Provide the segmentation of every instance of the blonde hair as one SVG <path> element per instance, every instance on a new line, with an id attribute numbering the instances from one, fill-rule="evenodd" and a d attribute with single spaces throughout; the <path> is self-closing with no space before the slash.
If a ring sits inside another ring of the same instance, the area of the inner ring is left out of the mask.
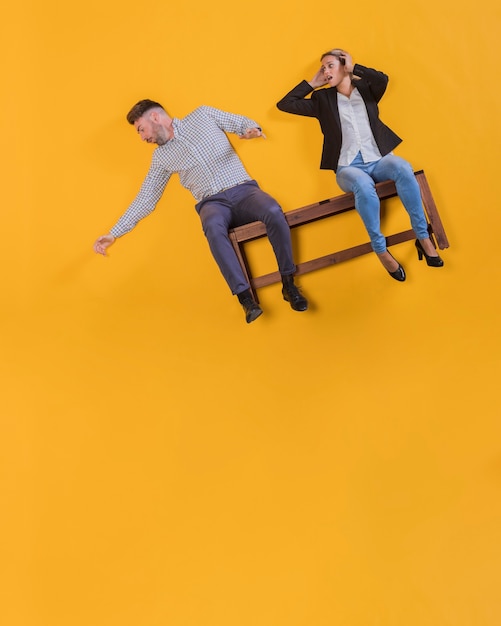
<path id="1" fill-rule="evenodd" d="M 332 56 L 336 57 L 343 66 L 345 65 L 345 59 L 341 56 L 348 53 L 344 50 L 340 48 L 336 48 L 321 54 L 320 61 L 322 62 L 324 57 L 328 56 Z M 360 77 L 353 74 L 353 72 L 350 72 L 350 77 L 352 81 L 360 80 Z"/>
<path id="2" fill-rule="evenodd" d="M 334 56 L 338 58 L 342 55 L 346 53 L 343 49 L 337 48 L 330 50 L 322 54 L 320 58 L 321 62 L 325 56 Z"/>

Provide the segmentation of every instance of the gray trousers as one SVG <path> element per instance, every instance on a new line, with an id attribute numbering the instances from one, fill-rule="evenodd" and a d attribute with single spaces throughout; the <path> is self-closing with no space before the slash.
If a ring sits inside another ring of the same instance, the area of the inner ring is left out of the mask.
<path id="1" fill-rule="evenodd" d="M 203 230 L 209 244 L 212 254 L 233 294 L 238 294 L 251 287 L 245 278 L 227 232 L 231 228 L 255 221 L 260 221 L 265 224 L 268 237 L 276 257 L 279 270 L 282 275 L 294 274 L 296 268 L 293 259 L 290 229 L 280 206 L 272 197 L 260 189 L 256 181 L 248 181 L 204 199 L 195 206 L 201 219 Z"/>

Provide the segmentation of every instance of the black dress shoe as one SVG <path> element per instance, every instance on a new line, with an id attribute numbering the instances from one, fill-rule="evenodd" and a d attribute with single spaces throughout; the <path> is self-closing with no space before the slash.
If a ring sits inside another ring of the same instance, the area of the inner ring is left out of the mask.
<path id="1" fill-rule="evenodd" d="M 259 305 L 251 298 L 247 298 L 241 302 L 243 308 L 245 313 L 247 323 L 251 323 L 260 316 L 263 312 Z"/>
<path id="2" fill-rule="evenodd" d="M 306 311 L 308 308 L 308 302 L 304 296 L 301 293 L 296 285 L 292 281 L 288 281 L 283 284 L 282 293 L 284 300 L 288 302 L 293 310 L 298 311 Z"/>

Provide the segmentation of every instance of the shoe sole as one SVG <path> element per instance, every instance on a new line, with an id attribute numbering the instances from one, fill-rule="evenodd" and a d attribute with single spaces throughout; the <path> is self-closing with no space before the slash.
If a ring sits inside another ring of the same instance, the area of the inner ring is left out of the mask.
<path id="1" fill-rule="evenodd" d="M 300 312 L 305 311 L 308 309 L 308 303 L 307 303 L 300 308 L 296 307 L 287 297 L 283 296 L 284 301 L 288 302 L 293 310 Z"/>
<path id="2" fill-rule="evenodd" d="M 250 323 L 254 321 L 263 313 L 262 309 L 258 308 L 255 308 L 249 315 L 246 319 L 247 323 Z"/>

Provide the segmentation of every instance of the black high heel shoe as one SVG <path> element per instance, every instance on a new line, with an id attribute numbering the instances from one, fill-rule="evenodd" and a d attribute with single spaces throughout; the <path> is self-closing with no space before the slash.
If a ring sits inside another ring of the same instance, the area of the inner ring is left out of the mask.
<path id="1" fill-rule="evenodd" d="M 398 264 L 398 269 L 392 272 L 388 270 L 387 270 L 391 277 L 400 282 L 402 282 L 406 280 L 406 275 L 404 269 L 392 255 L 387 251 Z"/>
<path id="2" fill-rule="evenodd" d="M 433 267 L 443 267 L 444 263 L 440 256 L 429 256 L 425 251 L 419 239 L 416 239 L 415 244 L 417 250 L 418 256 L 418 260 L 422 260 L 423 256 L 425 257 L 427 265 Z"/>

